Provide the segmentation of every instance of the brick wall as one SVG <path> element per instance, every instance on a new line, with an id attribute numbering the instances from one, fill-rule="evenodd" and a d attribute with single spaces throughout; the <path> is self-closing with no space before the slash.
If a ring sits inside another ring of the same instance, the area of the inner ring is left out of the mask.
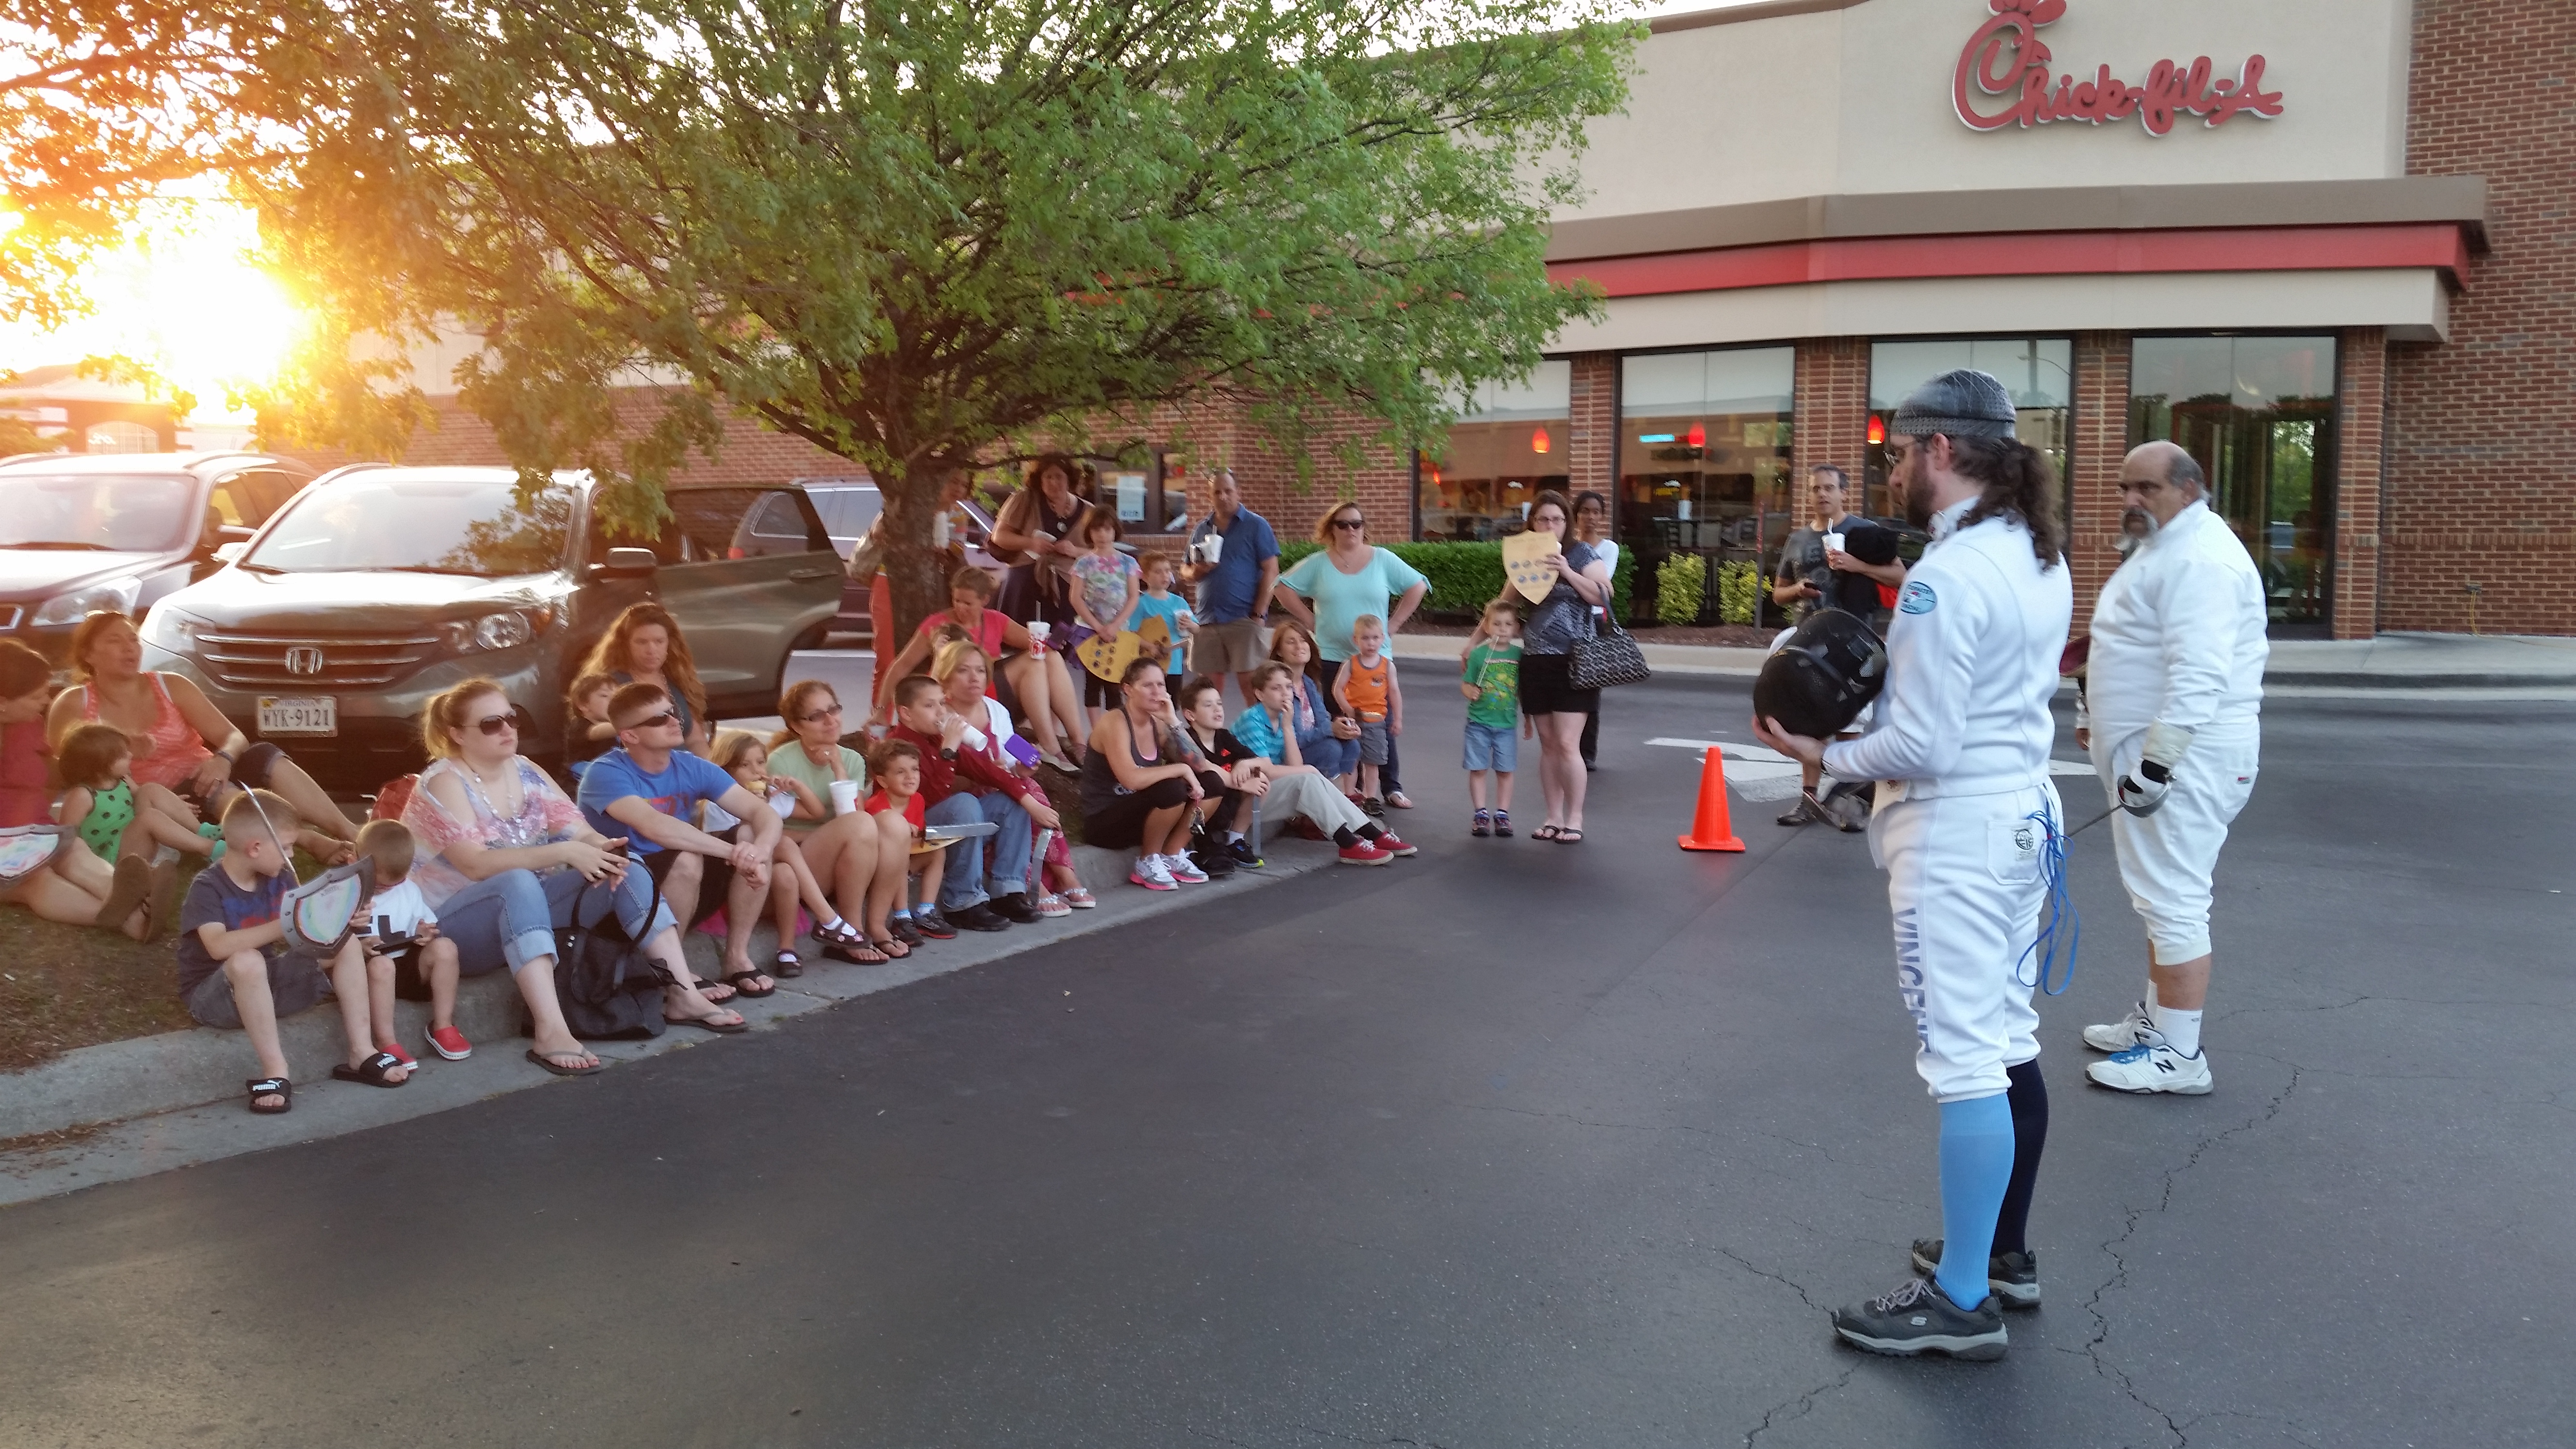
<path id="1" fill-rule="evenodd" d="M 1793 398 L 1791 518 L 1802 519 L 1811 512 L 1810 468 L 1828 463 L 1842 467 L 1856 483 L 1862 478 L 1867 424 L 1870 343 L 1864 337 L 1802 339 L 1796 343 Z"/>
<path id="2" fill-rule="evenodd" d="M 2469 627 L 2467 582 L 2480 584 L 2478 627 L 2489 632 L 2576 634 L 2576 491 L 2569 462 L 2576 453 L 2576 232 L 2569 201 L 2576 193 L 2576 5 L 2566 0 L 2416 0 L 2410 94 L 2407 168 L 2411 174 L 2483 176 L 2487 181 L 2489 253 L 2472 263 L 2464 293 L 2451 298 L 2449 342 L 2388 349 L 2385 515 L 2381 525 L 2381 628 L 2459 630 Z M 2343 477 L 2349 491 L 2354 442 L 2347 433 Z"/>
<path id="3" fill-rule="evenodd" d="M 1568 461 L 1569 484 L 1575 492 L 1598 491 L 1616 505 L 1616 461 L 1618 442 L 1619 361 L 1615 353 L 1580 354 L 1571 359 L 1571 416 Z"/>
<path id="4" fill-rule="evenodd" d="M 2131 338 L 2125 333 L 2087 332 L 2073 337 L 2073 391 L 2069 473 L 2069 551 L 2076 606 L 2075 631 L 2088 630 L 2090 614 L 2101 588 L 2118 563 L 2120 503 L 2116 484 L 2128 444 Z"/>
<path id="5" fill-rule="evenodd" d="M 2387 403 L 2388 350 L 2382 329 L 2346 329 L 2338 340 L 2338 380 L 2335 555 L 2331 620 L 2334 637 L 2346 639 L 2370 638 L 2378 630 L 2383 558 L 2381 528 L 2387 494 L 2383 486 L 2383 437 Z"/>

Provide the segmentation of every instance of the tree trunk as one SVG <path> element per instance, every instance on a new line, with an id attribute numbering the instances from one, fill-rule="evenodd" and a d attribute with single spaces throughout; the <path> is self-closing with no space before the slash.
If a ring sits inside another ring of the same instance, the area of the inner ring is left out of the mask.
<path id="1" fill-rule="evenodd" d="M 877 528 L 882 532 L 884 548 L 881 565 L 889 585 L 893 608 L 894 637 L 874 642 L 879 659 L 891 659 L 913 635 L 923 618 L 947 606 L 947 559 L 934 546 L 933 527 L 942 507 L 945 481 L 952 469 L 916 463 L 899 476 L 878 479 L 884 507 Z"/>

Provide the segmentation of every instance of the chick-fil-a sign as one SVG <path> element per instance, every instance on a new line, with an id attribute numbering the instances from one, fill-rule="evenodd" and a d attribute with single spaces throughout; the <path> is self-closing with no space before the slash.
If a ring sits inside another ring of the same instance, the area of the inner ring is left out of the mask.
<path id="1" fill-rule="evenodd" d="M 1987 0 L 1994 14 L 1977 29 L 1960 53 L 1954 75 L 1954 103 L 1959 118 L 1972 129 L 1990 131 L 2017 124 L 2024 128 L 2060 121 L 2119 122 L 2135 114 L 2150 135 L 2168 134 L 2179 113 L 2203 116 L 2207 127 L 2217 127 L 2240 113 L 2267 120 L 2282 113 L 2282 96 L 2262 89 L 2266 58 L 2250 54 L 2234 79 L 2214 78 L 2212 60 L 2204 54 L 2186 64 L 2162 58 L 2151 66 L 2142 85 L 2115 79 L 2108 64 L 2100 65 L 2092 79 L 2050 74 L 2051 52 L 2035 32 L 2064 15 L 2067 0 Z M 2006 108 L 1990 114 L 1980 110 L 1971 91 L 2015 98 Z"/>

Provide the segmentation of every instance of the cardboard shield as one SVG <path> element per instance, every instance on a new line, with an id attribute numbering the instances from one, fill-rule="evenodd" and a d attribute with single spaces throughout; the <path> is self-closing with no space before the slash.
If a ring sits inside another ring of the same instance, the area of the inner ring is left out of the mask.
<path id="1" fill-rule="evenodd" d="M 60 852 L 69 836 L 58 825 L 41 824 L 0 829 L 0 887 L 13 886 L 47 866 Z"/>
<path id="2" fill-rule="evenodd" d="M 1541 603 L 1552 590 L 1557 578 L 1556 570 L 1545 562 L 1548 556 L 1561 551 L 1561 542 L 1552 534 L 1525 531 L 1505 538 L 1501 544 L 1502 557 L 1507 576 L 1516 590 L 1532 604 Z"/>
<path id="3" fill-rule="evenodd" d="M 1161 617 L 1149 617 L 1139 631 L 1123 631 L 1114 636 L 1094 636 L 1076 647 L 1075 653 L 1088 672 L 1110 683 L 1118 682 L 1133 661 L 1141 657 L 1155 657 L 1171 643 L 1169 628 Z"/>
<path id="4" fill-rule="evenodd" d="M 336 952 L 361 925 L 357 917 L 360 905 L 375 893 L 374 862 L 363 856 L 352 862 L 326 871 L 310 882 L 291 889 L 285 893 L 281 915 L 286 943 L 291 950 L 326 958 Z"/>

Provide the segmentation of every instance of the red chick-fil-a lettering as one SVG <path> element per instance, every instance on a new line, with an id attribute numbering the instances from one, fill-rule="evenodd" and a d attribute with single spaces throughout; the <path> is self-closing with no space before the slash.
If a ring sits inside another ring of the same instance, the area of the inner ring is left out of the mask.
<path id="1" fill-rule="evenodd" d="M 2091 80 L 2050 74 L 2051 52 L 2036 30 L 2064 16 L 2067 0 L 1987 0 L 1992 15 L 1979 26 L 1961 50 L 1954 72 L 1953 99 L 1959 119 L 1974 130 L 1990 131 L 2016 125 L 2024 129 L 2057 121 L 2120 122 L 2134 113 L 2149 135 L 2169 134 L 2178 114 L 2200 115 L 2212 129 L 2241 113 L 2267 120 L 2282 114 L 2282 94 L 2262 90 L 2266 61 L 2260 53 L 2248 56 L 2235 79 L 2215 78 L 2212 60 L 2204 54 L 2186 63 L 2162 58 L 2150 66 L 2143 84 L 2131 85 L 2114 77 L 2108 64 L 2100 64 Z M 2013 98 L 2001 109 L 1989 113 L 1979 108 L 1976 94 Z"/>

